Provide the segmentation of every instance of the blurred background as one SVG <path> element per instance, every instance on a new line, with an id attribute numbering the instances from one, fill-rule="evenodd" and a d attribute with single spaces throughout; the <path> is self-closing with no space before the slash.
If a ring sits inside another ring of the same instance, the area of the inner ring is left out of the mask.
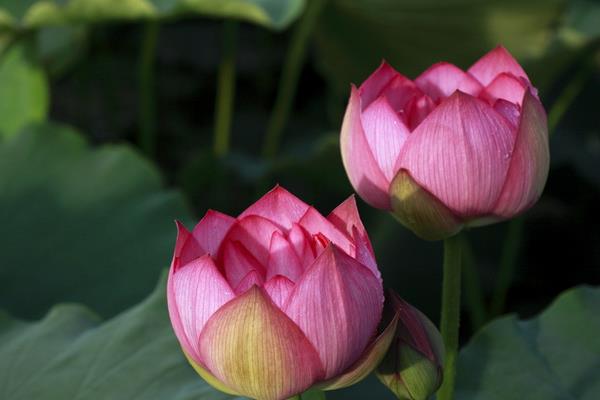
<path id="1" fill-rule="evenodd" d="M 39 319 L 57 302 L 83 303 L 106 319 L 145 299 L 170 261 L 175 235 L 174 218 L 184 221 L 190 229 L 209 207 L 235 215 L 278 183 L 326 214 L 353 192 L 340 161 L 338 134 L 351 83 L 360 84 L 384 59 L 412 79 L 434 62 L 445 60 L 464 68 L 501 43 L 524 65 L 550 116 L 552 165 L 547 186 L 539 203 L 518 221 L 502 223 L 468 232 L 463 341 L 494 315 L 513 311 L 526 318 L 538 312 L 563 290 L 578 285 L 600 283 L 600 2 L 593 0 L 268 0 L 190 1 L 181 0 L 1 0 L 0 9 L 0 307 L 19 318 Z M 442 243 L 423 242 L 386 215 L 357 200 L 386 284 L 437 322 L 441 281 Z M 487 309 L 477 308 L 478 299 L 484 300 Z"/>

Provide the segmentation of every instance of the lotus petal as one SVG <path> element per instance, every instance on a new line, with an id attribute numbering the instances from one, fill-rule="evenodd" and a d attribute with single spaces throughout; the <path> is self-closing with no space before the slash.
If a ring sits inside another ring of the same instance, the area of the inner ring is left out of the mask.
<path id="1" fill-rule="evenodd" d="M 347 107 L 342 126 L 340 143 L 343 163 L 351 183 L 355 189 L 365 201 L 376 208 L 389 209 L 389 200 L 387 194 L 389 183 L 375 159 L 373 154 L 370 149 L 361 121 L 361 99 L 357 89 L 353 85 L 351 96 Z"/>
<path id="2" fill-rule="evenodd" d="M 291 397 L 309 388 L 316 381 L 323 378 L 323 368 L 316 351 L 298 327 L 274 304 L 263 290 L 255 286 L 242 295 L 231 301 L 219 309 L 207 323 L 200 337 L 200 346 L 205 364 L 214 376 L 234 391 L 248 397 L 267 400 L 279 400 Z"/>
<path id="3" fill-rule="evenodd" d="M 285 307 L 285 312 L 302 330 L 318 352 L 326 372 L 325 378 L 328 379 L 341 373 L 359 358 L 367 346 L 376 329 L 381 318 L 383 303 L 383 290 L 380 282 L 373 273 L 334 245 L 329 245 L 297 284 Z"/>
<path id="4" fill-rule="evenodd" d="M 509 73 L 518 78 L 520 77 L 525 79 L 529 83 L 529 78 L 521 66 L 503 46 L 499 46 L 494 49 L 482 57 L 469 68 L 468 72 L 478 80 L 482 85 L 487 86 L 499 75 L 503 73 Z"/>
<path id="5" fill-rule="evenodd" d="M 234 298 L 233 291 L 228 283 L 218 270 L 210 256 L 205 255 L 176 270 L 172 267 L 169 276 L 167 294 L 169 314 L 177 337 L 185 352 L 198 362 L 202 362 L 198 347 L 198 340 L 201 332 L 207 320 L 224 304 Z"/>
<path id="6" fill-rule="evenodd" d="M 420 186 L 438 199 L 458 217 L 484 215 L 491 211 L 497 200 L 508 170 L 510 154 L 514 144 L 513 129 L 506 119 L 485 102 L 463 93 L 456 92 L 437 107 L 409 137 L 400 155 L 398 169 L 405 169 Z"/>
<path id="7" fill-rule="evenodd" d="M 236 219 L 220 212 L 209 210 L 196 226 L 192 233 L 194 237 L 204 251 L 204 252 L 216 257 L 220 246 L 224 237 L 225 237 L 231 227 L 235 223 Z"/>
<path id="8" fill-rule="evenodd" d="M 508 173 L 501 193 L 493 213 L 504 218 L 510 218 L 520 213 L 535 203 L 542 193 L 548 174 L 550 160 L 548 134 L 547 120 L 545 112 L 541 104 L 529 90 L 524 98 L 520 121 L 515 145 L 511 158 Z"/>
<path id="9" fill-rule="evenodd" d="M 270 191 L 240 214 L 239 219 L 252 215 L 257 215 L 267 219 L 279 226 L 280 229 L 287 230 L 291 229 L 293 223 L 297 222 L 305 213 L 309 206 L 302 201 L 280 186 L 278 185 Z"/>

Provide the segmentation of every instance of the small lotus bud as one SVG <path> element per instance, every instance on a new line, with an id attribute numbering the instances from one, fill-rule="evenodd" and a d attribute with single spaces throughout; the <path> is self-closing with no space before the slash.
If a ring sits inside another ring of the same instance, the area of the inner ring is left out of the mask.
<path id="1" fill-rule="evenodd" d="M 400 315 L 395 337 L 385 357 L 377 369 L 376 373 L 380 381 L 385 385 L 401 400 L 427 400 L 442 384 L 443 346 L 440 333 L 431 321 L 421 312 L 392 293 L 390 298 Z"/>

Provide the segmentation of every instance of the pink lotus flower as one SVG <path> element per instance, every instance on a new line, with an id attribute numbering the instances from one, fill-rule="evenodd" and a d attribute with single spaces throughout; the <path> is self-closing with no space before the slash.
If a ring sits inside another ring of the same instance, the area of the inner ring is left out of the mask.
<path id="1" fill-rule="evenodd" d="M 481 58 L 465 72 L 446 62 L 435 64 L 411 82 L 384 62 L 358 89 L 353 85 L 341 132 L 341 148 L 344 165 L 353 186 L 363 199 L 372 206 L 393 212 L 397 219 L 425 239 L 440 239 L 454 234 L 467 225 L 479 225 L 510 218 L 530 208 L 540 196 L 546 181 L 549 165 L 549 152 L 546 114 L 524 70 L 503 47 L 498 47 Z"/>
<path id="2" fill-rule="evenodd" d="M 218 389 L 231 394 L 266 400 L 288 398 L 317 384 L 324 390 L 348 386 L 365 377 L 383 357 L 392 340 L 398 318 L 394 318 L 378 337 L 377 328 L 381 321 L 384 298 L 381 280 L 371 245 L 352 196 L 341 204 L 326 218 L 314 209 L 280 187 L 276 187 L 236 218 L 209 210 L 191 233 L 178 223 L 179 230 L 167 288 L 169 314 L 175 333 L 190 363 L 203 378 Z"/>

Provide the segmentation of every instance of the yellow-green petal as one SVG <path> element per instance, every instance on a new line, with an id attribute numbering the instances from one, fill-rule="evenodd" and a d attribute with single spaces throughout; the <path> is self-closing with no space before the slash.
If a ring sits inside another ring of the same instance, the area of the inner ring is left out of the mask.
<path id="1" fill-rule="evenodd" d="M 238 393 L 228 387 L 222 382 L 207 370 L 197 363 L 184 351 L 184 355 L 185 355 L 188 361 L 193 368 L 201 377 L 204 380 L 213 387 L 218 390 L 225 393 L 236 396 L 240 394 Z"/>
<path id="2" fill-rule="evenodd" d="M 241 395 L 260 400 L 278 400 L 291 397 L 307 389 L 324 376 L 323 367 L 315 349 L 295 323 L 274 305 L 262 289 L 254 286 L 244 294 L 221 307 L 208 321 L 200 337 L 200 349 L 203 361 L 214 376 Z"/>
<path id="3" fill-rule="evenodd" d="M 427 240 L 440 240 L 453 235 L 462 229 L 462 223 L 454 213 L 450 210 L 438 199 L 417 183 L 406 170 L 400 170 L 394 178 L 390 185 L 389 192 L 391 201 L 392 213 L 399 222 L 411 230 L 418 236 Z"/>

